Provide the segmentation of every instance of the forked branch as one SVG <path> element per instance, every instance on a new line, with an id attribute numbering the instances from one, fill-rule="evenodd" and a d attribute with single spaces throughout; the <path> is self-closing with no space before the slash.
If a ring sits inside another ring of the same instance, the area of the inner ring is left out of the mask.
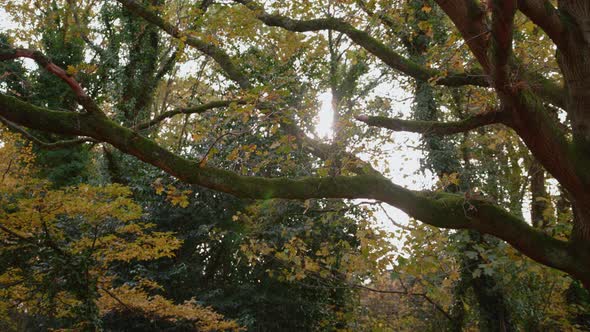
<path id="1" fill-rule="evenodd" d="M 16 48 L 4 48 L 0 50 L 0 61 L 21 58 L 29 58 L 35 61 L 38 65 L 65 82 L 71 89 L 74 93 L 79 104 L 83 106 L 86 111 L 92 113 L 99 113 L 101 112 L 98 107 L 90 97 L 86 93 L 82 87 L 73 76 L 71 76 L 63 69 L 55 64 L 48 58 L 40 52 L 26 49 Z"/>

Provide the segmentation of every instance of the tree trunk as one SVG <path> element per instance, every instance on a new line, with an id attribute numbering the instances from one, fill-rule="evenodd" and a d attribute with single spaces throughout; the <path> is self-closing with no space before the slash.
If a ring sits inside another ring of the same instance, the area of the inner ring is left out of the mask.
<path id="1" fill-rule="evenodd" d="M 584 0 L 559 0 L 559 9 L 576 25 L 566 31 L 567 37 L 567 45 L 556 56 L 563 75 L 567 93 L 566 100 L 566 110 L 571 123 L 573 135 L 573 147 L 578 158 L 575 162 L 583 182 L 587 185 L 583 192 L 572 192 L 573 200 L 572 202 L 575 216 L 574 221 L 574 228 L 572 232 L 572 241 L 576 243 L 576 246 L 590 254 L 590 192 L 589 188 L 590 182 L 590 145 L 590 1 Z M 586 281 L 586 287 L 590 286 L 587 284 L 590 280 Z"/>

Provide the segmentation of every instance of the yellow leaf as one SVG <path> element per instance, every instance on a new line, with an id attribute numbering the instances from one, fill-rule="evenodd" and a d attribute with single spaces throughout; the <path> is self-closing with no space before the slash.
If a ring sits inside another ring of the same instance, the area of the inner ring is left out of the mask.
<path id="1" fill-rule="evenodd" d="M 71 65 L 68 65 L 66 71 L 66 72 L 69 76 L 73 76 L 77 74 L 78 73 L 78 69 L 75 67 Z"/>

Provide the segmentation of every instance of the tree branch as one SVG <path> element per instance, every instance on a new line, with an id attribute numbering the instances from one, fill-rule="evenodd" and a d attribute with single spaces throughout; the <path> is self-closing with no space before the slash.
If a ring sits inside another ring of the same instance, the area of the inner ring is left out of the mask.
<path id="1" fill-rule="evenodd" d="M 512 48 L 514 21 L 514 16 L 516 12 L 517 5 L 516 0 L 490 0 L 492 11 L 491 57 L 490 61 L 492 65 L 492 76 L 495 87 L 499 93 L 500 98 L 509 90 L 509 60 L 512 53 Z"/>
<path id="2" fill-rule="evenodd" d="M 469 85 L 485 87 L 490 86 L 486 73 L 489 73 L 490 66 L 487 56 L 488 43 L 487 43 L 489 31 L 483 21 L 485 14 L 475 2 L 468 0 L 437 0 L 439 4 L 457 25 L 466 42 L 484 69 L 484 71 L 475 71 L 468 73 L 450 73 L 445 76 L 437 70 L 429 69 L 407 59 L 386 46 L 368 34 L 339 19 L 331 17 L 321 19 L 303 20 L 294 20 L 284 16 L 265 13 L 263 7 L 250 0 L 233 0 L 246 6 L 253 11 L 258 19 L 269 26 L 281 27 L 287 30 L 297 32 L 303 32 L 325 30 L 334 30 L 344 33 L 354 42 L 378 58 L 390 67 L 414 78 L 425 81 L 435 79 L 433 84 L 453 87 Z M 531 81 L 531 89 L 542 98 L 561 108 L 564 104 L 563 89 L 553 82 L 533 73 L 526 72 L 523 76 Z"/>
<path id="3" fill-rule="evenodd" d="M 414 78 L 424 81 L 428 81 L 429 79 L 436 78 L 435 84 L 449 86 L 462 86 L 466 85 L 487 86 L 489 85 L 484 76 L 479 73 L 452 73 L 442 77 L 442 72 L 424 67 L 402 56 L 374 38 L 366 32 L 356 29 L 351 25 L 337 18 L 329 17 L 320 19 L 304 20 L 295 20 L 284 16 L 266 13 L 263 7 L 250 0 L 233 0 L 251 9 L 258 19 L 269 26 L 281 27 L 287 30 L 297 32 L 304 32 L 326 30 L 331 30 L 338 31 L 347 35 L 351 40 L 377 57 L 390 67 Z"/>
<path id="4" fill-rule="evenodd" d="M 559 49 L 564 50 L 566 47 L 567 40 L 564 35 L 565 29 L 557 10 L 548 0 L 518 0 L 518 9 L 534 23 L 542 29 L 556 45 Z"/>
<path id="5" fill-rule="evenodd" d="M 200 167 L 197 161 L 185 159 L 168 151 L 150 140 L 127 128 L 121 126 L 105 117 L 90 113 L 85 114 L 54 111 L 32 105 L 12 97 L 0 94 L 0 114 L 11 121 L 30 128 L 63 134 L 88 136 L 111 144 L 122 151 L 159 168 L 185 182 L 242 197 L 254 199 L 268 199 L 273 198 L 296 199 L 322 198 L 373 199 L 385 202 L 400 209 L 416 219 L 436 227 L 460 229 L 467 228 L 496 236 L 506 241 L 524 254 L 541 263 L 567 272 L 587 283 L 590 267 L 579 262 L 579 253 L 572 253 L 568 243 L 551 237 L 535 229 L 522 220 L 488 201 L 475 199 L 459 195 L 440 192 L 412 191 L 395 184 L 383 176 L 376 174 L 353 176 L 282 178 L 274 178 L 242 176 L 232 172 L 210 167 Z"/>
<path id="6" fill-rule="evenodd" d="M 225 103 L 237 102 L 241 103 L 244 101 L 217 101 L 206 104 L 184 109 L 179 109 L 164 113 L 152 120 L 138 125 L 134 129 L 139 130 L 147 128 L 169 117 L 182 113 L 188 114 L 191 113 L 201 113 L 212 108 L 227 106 Z M 313 154 L 320 158 L 326 159 L 332 146 L 314 140 L 308 137 L 305 133 L 295 126 L 289 124 L 283 123 L 288 132 L 298 137 L 303 143 L 306 148 Z M 81 143 L 77 141 L 63 142 L 54 146 L 49 145 L 35 138 L 27 132 L 23 130 L 19 131 L 28 138 L 47 148 L 59 148 Z M 354 156 L 350 156 L 351 160 L 360 165 L 353 171 L 359 173 L 376 172 L 369 164 Z M 0 60 L 11 59 L 15 57 L 12 53 L 7 51 L 6 54 L 0 49 Z M 64 70 L 53 64 L 52 69 L 56 70 L 60 75 L 68 77 Z M 86 96 L 86 100 L 98 110 L 92 99 Z M 261 109 L 271 109 L 271 105 L 261 104 Z M 37 52 L 26 50 L 38 55 L 41 60 L 45 57 L 42 54 Z M 78 83 L 77 87 L 81 94 L 86 95 Z M 235 80 L 240 79 L 240 76 L 231 75 L 230 78 Z M 69 82 L 77 84 L 75 80 Z M 66 121 L 74 121 L 72 118 Z M 2 57 L 4 54 L 5 58 Z"/>
<path id="7" fill-rule="evenodd" d="M 588 190 L 590 183 L 586 165 L 590 160 L 589 156 L 577 150 L 575 145 L 570 142 L 567 135 L 556 122 L 553 116 L 549 114 L 545 106 L 541 104 L 528 91 L 524 90 L 509 100 L 513 105 L 510 111 L 510 118 L 506 122 L 520 137 L 534 156 L 553 177 L 571 194 L 575 201 L 585 208 L 590 210 L 590 194 Z"/>
<path id="8" fill-rule="evenodd" d="M 90 138 L 81 138 L 68 140 L 64 140 L 55 142 L 45 142 L 34 136 L 28 132 L 23 128 L 0 116 L 0 122 L 10 129 L 14 131 L 19 133 L 29 140 L 34 142 L 42 148 L 48 150 L 55 150 L 68 148 L 73 146 L 77 146 L 83 143 L 90 142 L 94 143 L 98 143 L 98 141 L 94 139 Z"/>
<path id="9" fill-rule="evenodd" d="M 147 8 L 134 0 L 116 0 L 120 3 L 128 10 L 134 14 L 143 18 L 147 21 L 159 27 L 171 36 L 178 39 L 185 40 L 186 44 L 190 45 L 214 59 L 219 66 L 221 67 L 228 77 L 235 81 L 241 88 L 246 89 L 251 88 L 248 78 L 225 51 L 213 44 L 204 41 L 194 36 L 184 33 L 177 27 L 162 18 L 155 12 Z"/>
<path id="10" fill-rule="evenodd" d="M 133 127 L 133 129 L 139 130 L 148 128 L 153 126 L 168 118 L 172 117 L 179 114 L 200 114 L 212 109 L 217 108 L 226 107 L 233 103 L 245 103 L 240 100 L 220 100 L 218 101 L 213 101 L 205 104 L 184 108 L 179 108 L 171 111 L 165 112 L 159 115 L 153 119 L 147 122 L 139 124 Z"/>
<path id="11" fill-rule="evenodd" d="M 33 59 L 38 65 L 62 80 L 71 88 L 75 95 L 78 102 L 90 113 L 101 113 L 101 111 L 91 98 L 86 94 L 84 90 L 74 77 L 70 76 L 65 70 L 56 65 L 47 57 L 40 52 L 26 49 L 20 49 L 4 48 L 0 50 L 0 61 L 2 61 L 19 58 L 23 57 Z"/>
<path id="12" fill-rule="evenodd" d="M 482 67 L 487 74 L 491 73 L 491 66 L 487 54 L 489 46 L 489 30 L 484 19 L 486 16 L 479 3 L 473 0 L 434 0 L 442 9 L 452 21 L 461 34 L 463 38 Z M 529 72 L 523 72 L 522 77 L 527 80 L 532 90 L 541 98 L 563 108 L 565 104 L 565 93 L 564 88 L 552 81 L 547 79 L 541 75 Z"/>
<path id="13" fill-rule="evenodd" d="M 488 36 L 489 30 L 484 21 L 485 13 L 476 0 L 434 0 L 452 21 L 461 34 L 474 55 L 486 73 L 490 72 L 490 65 L 487 57 L 488 43 Z"/>
<path id="14" fill-rule="evenodd" d="M 501 111 L 492 110 L 484 112 L 461 121 L 447 122 L 432 121 L 410 120 L 398 119 L 379 116 L 358 115 L 356 119 L 365 123 L 370 126 L 385 128 L 397 131 L 404 131 L 424 134 L 447 135 L 455 134 L 472 130 L 484 126 L 497 123 L 502 123 L 504 115 Z"/>
<path id="15" fill-rule="evenodd" d="M 79 29 L 78 32 L 80 34 L 80 38 L 95 52 L 100 56 L 104 58 L 105 52 L 100 46 L 93 43 L 90 39 L 85 31 L 84 32 L 84 27 L 79 17 L 78 12 L 78 8 L 73 2 L 73 0 L 67 0 L 68 4 L 72 9 L 72 14 L 75 22 Z"/>
<path id="16" fill-rule="evenodd" d="M 359 284 L 353 284 L 352 287 L 365 290 L 371 292 L 385 294 L 396 294 L 410 296 L 415 296 L 424 298 L 428 302 L 434 306 L 436 310 L 443 314 L 449 320 L 453 321 L 453 319 L 447 311 L 440 305 L 430 298 L 427 294 L 423 292 L 419 293 L 410 292 L 406 289 L 402 290 L 386 290 L 378 289 L 363 285 Z"/>

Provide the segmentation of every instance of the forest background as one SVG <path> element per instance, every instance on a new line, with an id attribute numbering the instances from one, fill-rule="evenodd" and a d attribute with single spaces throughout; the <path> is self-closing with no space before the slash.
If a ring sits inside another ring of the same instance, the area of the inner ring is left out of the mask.
<path id="1" fill-rule="evenodd" d="M 253 197 L 212 190 L 183 180 L 155 162 L 143 163 L 119 147 L 91 135 L 51 132 L 58 122 L 43 122 L 44 130 L 21 123 L 0 111 L 0 241 L 0 329 L 8 331 L 71 330 L 147 331 L 232 330 L 271 331 L 332 330 L 350 331 L 451 330 L 590 330 L 590 296 L 577 275 L 535 262 L 509 244 L 477 230 L 440 228 L 418 221 L 378 199 L 341 196 L 330 198 L 315 195 L 289 200 L 266 193 Z M 367 1 L 267 2 L 266 10 L 308 21 L 317 17 L 339 18 L 346 25 L 304 29 L 280 16 L 268 18 L 256 2 L 160 0 L 128 1 L 0 1 L 1 94 L 47 109 L 76 114 L 101 111 L 118 125 L 128 128 L 204 168 L 213 165 L 243 176 L 336 179 L 376 171 L 409 189 L 443 195 L 460 193 L 465 216 L 481 208 L 472 199 L 491 202 L 523 220 L 535 231 L 563 241 L 574 233 L 574 206 L 567 190 L 543 167 L 517 133 L 488 119 L 499 100 L 492 89 L 475 84 L 443 86 L 444 80 L 474 68 L 471 53 L 438 4 L 429 0 Z M 515 18 L 514 53 L 547 78 L 554 78 L 558 70 L 552 46 L 544 31 L 520 13 Z M 429 77 L 383 64 L 381 50 L 362 43 L 377 35 L 381 47 L 393 49 L 414 64 L 430 69 Z M 467 130 L 446 129 L 479 116 L 487 119 Z M 562 111 L 556 110 L 556 119 L 571 127 Z M 466 76 L 476 80 L 485 75 L 477 71 Z M 455 121 L 440 130 L 438 121 Z M 409 122 L 387 122 L 392 116 Z"/>

